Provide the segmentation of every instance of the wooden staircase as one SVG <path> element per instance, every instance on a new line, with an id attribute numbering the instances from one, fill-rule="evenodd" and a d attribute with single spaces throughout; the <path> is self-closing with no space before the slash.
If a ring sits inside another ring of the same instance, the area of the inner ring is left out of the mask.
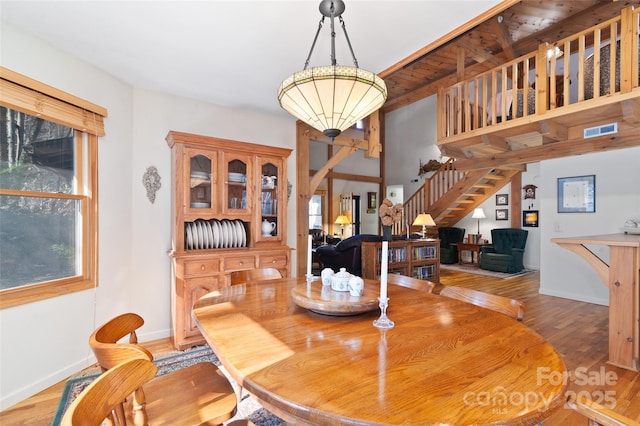
<path id="1" fill-rule="evenodd" d="M 512 168 L 490 168 L 467 171 L 457 171 L 455 165 L 455 158 L 447 161 L 430 177 L 425 180 L 425 184 L 408 199 L 404 204 L 403 220 L 395 225 L 394 233 L 404 233 L 407 229 L 402 229 L 403 223 L 411 224 L 419 213 L 429 213 L 435 221 L 437 226 L 453 226 L 464 217 L 490 197 L 496 193 L 505 185 L 510 182 L 511 178 L 522 171 Z"/>

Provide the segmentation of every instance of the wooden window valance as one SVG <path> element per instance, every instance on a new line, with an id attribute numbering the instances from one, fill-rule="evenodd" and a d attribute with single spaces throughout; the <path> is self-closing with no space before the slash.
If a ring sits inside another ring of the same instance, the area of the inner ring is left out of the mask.
<path id="1" fill-rule="evenodd" d="M 37 111 L 37 115 L 48 120 L 60 123 L 81 131 L 98 136 L 104 136 L 104 119 L 107 115 L 107 109 L 20 74 L 0 66 L 0 106 L 4 106 L 12 109 L 31 114 Z"/>

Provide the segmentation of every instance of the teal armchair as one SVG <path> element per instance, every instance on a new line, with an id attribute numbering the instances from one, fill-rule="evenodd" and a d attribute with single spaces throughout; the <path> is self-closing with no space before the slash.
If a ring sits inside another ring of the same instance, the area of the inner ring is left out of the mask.
<path id="1" fill-rule="evenodd" d="M 492 246 L 481 246 L 481 253 L 479 265 L 481 269 L 510 273 L 514 273 L 519 272 L 524 269 L 523 260 L 528 231 L 517 228 L 499 228 L 491 230 L 492 240 Z"/>
<path id="2" fill-rule="evenodd" d="M 458 256 L 457 243 L 462 242 L 465 234 L 465 229 L 454 227 L 438 227 L 438 236 L 440 240 L 440 263 L 445 264 L 452 264 L 458 262 Z"/>

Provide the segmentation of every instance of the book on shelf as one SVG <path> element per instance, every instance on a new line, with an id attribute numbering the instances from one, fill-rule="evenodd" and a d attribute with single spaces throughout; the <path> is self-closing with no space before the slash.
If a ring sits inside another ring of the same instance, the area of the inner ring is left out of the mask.
<path id="1" fill-rule="evenodd" d="M 437 250 L 435 246 L 421 246 L 413 248 L 413 260 L 419 260 L 432 259 L 436 258 L 436 250 Z"/>
<path id="2" fill-rule="evenodd" d="M 414 267 L 412 273 L 412 274 L 415 278 L 420 279 L 426 280 L 434 276 L 435 274 L 435 265 L 423 265 L 425 266 Z"/>
<path id="3" fill-rule="evenodd" d="M 388 262 L 391 263 L 406 262 L 407 260 L 406 253 L 406 249 L 403 247 L 392 248 L 394 247 L 388 249 Z M 382 250 L 381 248 L 377 250 L 377 255 L 378 261 L 380 264 L 382 257 Z"/>
<path id="4" fill-rule="evenodd" d="M 469 234 L 468 237 L 468 243 L 473 244 L 480 244 L 482 235 L 480 234 Z"/>

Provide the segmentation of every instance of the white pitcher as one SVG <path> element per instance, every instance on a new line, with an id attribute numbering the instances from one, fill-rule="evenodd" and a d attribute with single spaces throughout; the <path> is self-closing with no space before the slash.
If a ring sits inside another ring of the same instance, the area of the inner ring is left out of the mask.
<path id="1" fill-rule="evenodd" d="M 274 222 L 269 222 L 265 219 L 262 224 L 262 236 L 270 236 L 273 231 L 274 231 L 276 227 L 276 223 Z"/>

